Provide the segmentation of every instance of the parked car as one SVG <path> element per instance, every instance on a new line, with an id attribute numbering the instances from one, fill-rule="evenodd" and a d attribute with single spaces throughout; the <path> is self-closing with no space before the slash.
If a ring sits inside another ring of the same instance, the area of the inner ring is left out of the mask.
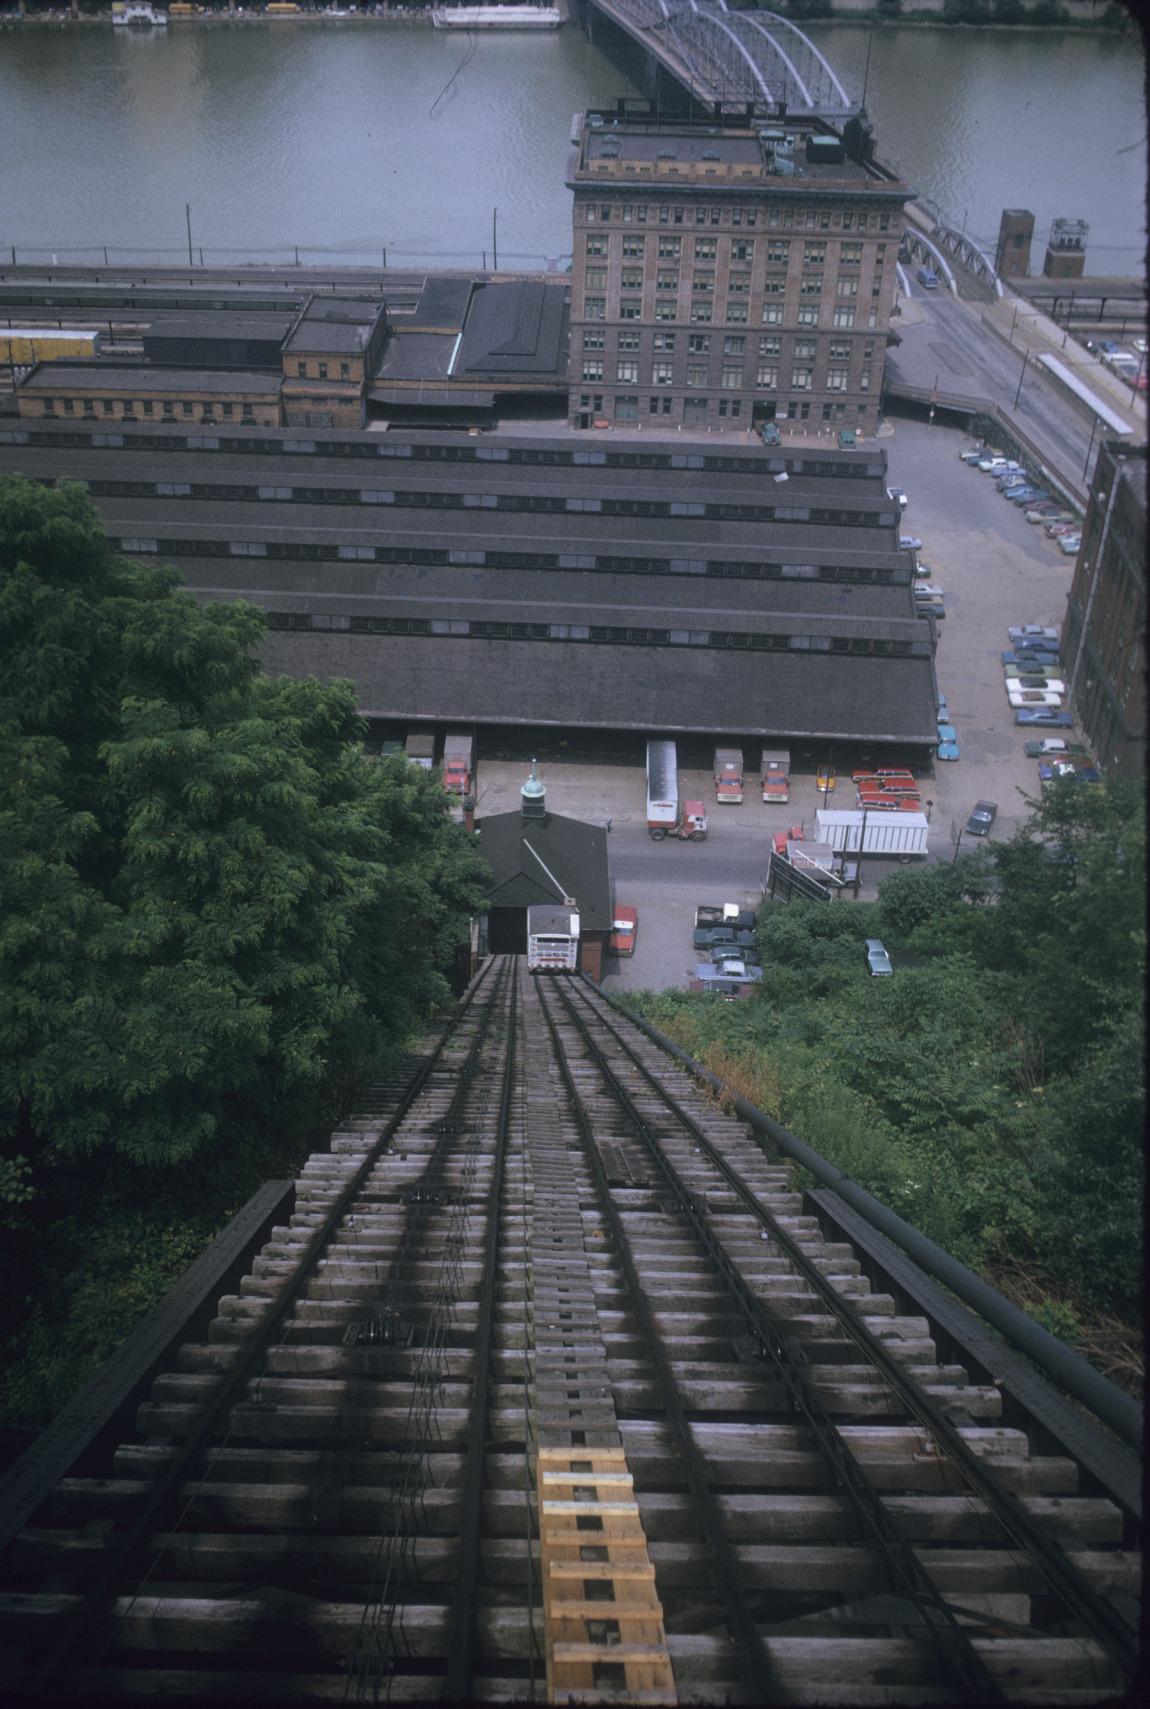
<path id="1" fill-rule="evenodd" d="M 1028 522 L 1034 525 L 1063 521 L 1072 522 L 1076 520 L 1074 513 L 1060 507 L 1054 502 L 1050 501 L 1026 509 L 1024 513 Z"/>
<path id="2" fill-rule="evenodd" d="M 1008 701 L 1012 708 L 1045 707 L 1059 708 L 1062 704 L 1062 696 L 1057 693 L 1039 690 L 1008 691 Z"/>
<path id="3" fill-rule="evenodd" d="M 1000 653 L 1001 662 L 1007 674 L 1034 672 L 1042 672 L 1059 667 L 1059 655 L 1050 651 L 1028 651 L 1020 647 Z"/>
<path id="4" fill-rule="evenodd" d="M 874 938 L 865 939 L 865 961 L 870 976 L 892 976 L 894 971 L 889 954 L 881 940 Z"/>
<path id="5" fill-rule="evenodd" d="M 1055 677 L 1028 674 L 1020 676 L 1006 676 L 1005 686 L 1008 693 L 1029 690 L 1044 690 L 1057 694 L 1064 694 L 1066 690 L 1064 681 Z"/>
<path id="6" fill-rule="evenodd" d="M 1017 467 L 1004 458 L 989 452 L 976 465 L 981 472 L 996 473 L 1006 473 Z"/>
<path id="7" fill-rule="evenodd" d="M 908 503 L 908 496 L 904 490 L 900 488 L 891 486 L 886 489 L 886 496 L 898 504 L 900 512 L 905 509 Z"/>
<path id="8" fill-rule="evenodd" d="M 1047 641 L 1053 644 L 1057 644 L 1059 637 L 1059 631 L 1054 627 L 1035 625 L 1022 625 L 1008 627 L 1008 639 L 1013 643 L 1031 641 Z"/>
<path id="9" fill-rule="evenodd" d="M 618 905 L 615 909 L 609 943 L 610 952 L 620 956 L 629 956 L 634 953 L 638 919 L 638 912 L 636 906 L 626 905 Z"/>
<path id="10" fill-rule="evenodd" d="M 1067 555 L 1076 555 L 1081 546 L 1081 536 L 1067 535 L 1059 538 L 1057 543 L 1060 551 Z"/>
<path id="11" fill-rule="evenodd" d="M 938 726 L 937 757 L 940 761 L 951 761 L 960 759 L 959 744 L 955 727 L 948 723 L 940 722 Z"/>
<path id="12" fill-rule="evenodd" d="M 1015 491 L 1009 494 L 1010 501 L 1022 509 L 1049 496 L 1044 489 L 1036 488 L 1028 488 L 1021 492 Z"/>
<path id="13" fill-rule="evenodd" d="M 1077 533 L 1081 524 L 1065 521 L 1056 521 L 1043 524 L 1043 531 L 1048 538 L 1057 539 L 1068 533 Z"/>
<path id="14" fill-rule="evenodd" d="M 977 466 L 986 455 L 985 448 L 969 448 L 958 453 L 959 459 L 970 466 Z"/>
<path id="15" fill-rule="evenodd" d="M 818 766 L 816 772 L 816 789 L 820 792 L 834 791 L 836 780 L 836 772 L 834 767 L 824 764 Z"/>
<path id="16" fill-rule="evenodd" d="M 1026 757 L 1037 758 L 1047 754 L 1065 754 L 1071 756 L 1084 756 L 1088 754 L 1088 749 L 1081 745 L 1067 742 L 1064 738 L 1044 738 L 1027 741 L 1024 746 Z"/>
<path id="17" fill-rule="evenodd" d="M 973 809 L 965 827 L 967 834 L 978 836 L 987 836 L 994 822 L 997 812 L 997 804 L 991 801 L 979 800 Z"/>
<path id="18" fill-rule="evenodd" d="M 937 714 L 939 722 L 944 722 L 949 720 L 949 714 L 948 703 L 946 697 L 940 694 L 938 697 L 938 703 Z"/>
<path id="19" fill-rule="evenodd" d="M 857 448 L 857 435 L 854 429 L 843 427 L 838 430 L 838 443 L 840 449 Z"/>
<path id="20" fill-rule="evenodd" d="M 920 579 L 929 580 L 933 572 L 930 566 L 920 560 L 916 563 L 915 572 L 916 579 Z"/>
<path id="21" fill-rule="evenodd" d="M 921 549 L 923 545 L 923 541 L 915 536 L 904 535 L 900 535 L 899 540 L 899 545 L 901 549 L 916 551 Z"/>
<path id="22" fill-rule="evenodd" d="M 1103 339 L 1087 340 L 1085 346 L 1088 351 L 1100 357 L 1107 354 L 1111 354 L 1120 348 L 1114 341 Z"/>
<path id="23" fill-rule="evenodd" d="M 1068 711 L 1051 708 L 1035 708 L 1031 707 L 1015 710 L 1015 726 L 1028 726 L 1039 725 L 1058 728 L 1070 728 L 1073 724 L 1072 714 Z"/>

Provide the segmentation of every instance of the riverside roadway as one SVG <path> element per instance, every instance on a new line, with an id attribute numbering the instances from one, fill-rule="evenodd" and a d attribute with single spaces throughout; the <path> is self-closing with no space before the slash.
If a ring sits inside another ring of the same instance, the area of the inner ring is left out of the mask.
<path id="1" fill-rule="evenodd" d="M 1093 417 L 1035 365 L 1038 354 L 1054 355 L 1126 423 L 1135 441 L 1146 440 L 1146 393 L 1136 394 L 1076 340 L 1021 297 L 1007 295 L 989 304 L 963 300 L 944 288 L 926 291 L 901 268 L 903 287 L 892 326 L 902 342 L 887 351 L 887 382 L 936 392 L 942 405 L 947 395 L 996 404 L 1081 499 L 1089 492 L 1088 472 L 1098 440 L 1108 431 L 1103 427 L 1092 433 Z"/>

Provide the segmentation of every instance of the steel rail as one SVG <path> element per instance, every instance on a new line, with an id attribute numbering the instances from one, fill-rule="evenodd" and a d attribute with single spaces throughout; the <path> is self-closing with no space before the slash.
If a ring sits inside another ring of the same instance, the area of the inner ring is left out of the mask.
<path id="1" fill-rule="evenodd" d="M 443 1370 L 445 1341 L 454 1304 L 466 1209 L 461 1203 L 452 1206 L 442 1250 L 437 1289 L 412 1380 L 404 1434 L 405 1447 L 402 1475 L 394 1492 L 392 1527 L 380 1537 L 365 1597 L 344 1693 L 345 1699 L 378 1700 L 381 1676 L 390 1668 L 398 1599 L 393 1590 L 398 1557 L 402 1561 L 414 1530 L 411 1519 L 426 1482 L 421 1446 L 429 1439 L 428 1421 L 432 1413 L 431 1399 Z M 470 1046 L 447 1110 L 440 1121 L 437 1137 L 418 1180 L 407 1188 L 408 1195 L 422 1193 L 441 1179 L 448 1146 L 457 1137 L 460 1120 L 477 1084 L 479 1059 L 508 979 L 506 965 L 500 967 L 478 1031 Z M 419 1217 L 420 1235 L 414 1238 L 410 1220 L 388 1270 L 393 1276 L 398 1256 L 422 1253 L 427 1225 L 440 1201 L 433 1199 L 426 1217 Z M 465 1159 L 465 1188 L 471 1184 L 478 1147 L 478 1127 L 475 1144 Z"/>
<path id="2" fill-rule="evenodd" d="M 949 1417 L 864 1323 L 861 1313 L 814 1266 L 788 1232 L 779 1225 L 697 1123 L 675 1101 L 607 1019 L 593 1007 L 588 993 L 583 998 L 650 1086 L 691 1129 L 692 1135 L 746 1208 L 764 1223 L 818 1292 L 855 1343 L 878 1368 L 921 1425 L 936 1438 L 1014 1541 L 1034 1558 L 1052 1590 L 1089 1632 L 1103 1642 L 1129 1677 L 1133 1678 L 1140 1661 L 1137 1636 L 1112 1603 L 1095 1590 L 1063 1549 L 1035 1522 L 1017 1495 L 1003 1485 L 967 1443 Z"/>
<path id="3" fill-rule="evenodd" d="M 631 1252 L 629 1239 L 613 1199 L 590 1118 L 573 1078 L 554 1018 L 544 997 L 544 980 L 537 985 L 541 1007 L 568 1099 L 598 1191 L 600 1203 L 614 1241 L 616 1255 L 627 1284 L 628 1301 L 638 1320 L 643 1346 L 653 1364 L 666 1415 L 677 1440 L 687 1480 L 710 1550 L 718 1588 L 725 1602 L 724 1612 L 739 1643 L 749 1688 L 761 1691 L 773 1685 L 779 1702 L 784 1697 L 777 1672 L 747 1601 L 745 1575 L 726 1533 L 718 1503 L 710 1486 L 705 1460 L 694 1437 L 663 1340 Z"/>
<path id="4" fill-rule="evenodd" d="M 972 1642 L 914 1552 L 897 1531 L 885 1507 L 830 1415 L 816 1398 L 784 1336 L 742 1275 L 708 1222 L 693 1193 L 590 1032 L 571 999 L 561 995 L 572 1020 L 639 1138 L 660 1170 L 766 1355 L 783 1383 L 795 1409 L 806 1419 L 834 1480 L 849 1499 L 861 1523 L 879 1549 L 894 1585 L 910 1600 L 925 1627 L 938 1642 L 952 1680 L 964 1702 L 1000 1703 L 1004 1696 Z M 717 1165 L 738 1196 L 778 1236 L 790 1259 L 824 1299 L 839 1294 L 800 1248 L 734 1175 L 700 1126 L 635 1055 L 610 1024 L 597 1012 L 595 1016 L 713 1165 Z"/>
<path id="5" fill-rule="evenodd" d="M 477 1628 L 477 1587 L 491 1357 L 499 1244 L 499 1212 L 516 1075 L 516 1050 L 518 1035 L 518 988 L 513 976 L 507 1022 L 506 1058 L 500 1093 L 495 1152 L 486 1201 L 486 1222 L 478 1324 L 474 1350 L 474 1366 L 469 1433 L 463 1481 L 456 1590 L 448 1642 L 448 1665 L 442 1693 L 444 1701 L 458 1703 L 470 1699 Z"/>
<path id="6" fill-rule="evenodd" d="M 216 1423 L 252 1375 L 315 1268 L 333 1232 L 422 1091 L 455 1029 L 447 1027 L 430 1055 L 404 1093 L 401 1102 L 375 1142 L 339 1192 L 320 1225 L 312 1233 L 305 1256 L 260 1325 L 255 1329 L 215 1393 L 207 1400 L 189 1432 L 148 1491 L 127 1530 L 107 1551 L 99 1572 L 80 1604 L 54 1633 L 52 1649 L 29 1681 L 31 1699 L 50 1697 L 51 1689 L 76 1649 L 105 1610 L 118 1578 L 157 1524 L 162 1509 L 198 1457 Z M 476 1000 L 493 966 L 489 960 L 456 1007 L 452 1021 L 456 1025 Z"/>

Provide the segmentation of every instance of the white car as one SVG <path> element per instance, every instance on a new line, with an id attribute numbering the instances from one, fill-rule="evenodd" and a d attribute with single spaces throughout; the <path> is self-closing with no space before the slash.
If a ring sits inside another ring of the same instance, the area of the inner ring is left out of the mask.
<path id="1" fill-rule="evenodd" d="M 1007 459 L 989 454 L 976 465 L 980 471 L 998 474 L 1010 472 L 1015 466 Z"/>
<path id="2" fill-rule="evenodd" d="M 901 511 L 906 508 L 908 501 L 908 497 L 904 490 L 894 487 L 888 487 L 886 490 L 886 496 L 890 499 L 897 502 Z"/>
<path id="3" fill-rule="evenodd" d="M 1041 689 L 1048 692 L 1060 695 L 1066 693 L 1064 681 L 1056 678 L 1036 675 L 1033 679 L 1008 676 L 1005 680 L 1005 686 L 1008 693 L 1022 692 L 1032 689 Z"/>
<path id="4" fill-rule="evenodd" d="M 1060 709 L 1062 704 L 1062 696 L 1051 691 L 1039 690 L 1010 691 L 1008 698 L 1010 706 L 1016 709 L 1046 707 L 1053 709 Z"/>
<path id="5" fill-rule="evenodd" d="M 1057 545 L 1062 552 L 1067 555 L 1076 555 L 1081 545 L 1081 535 L 1065 535 L 1058 538 Z"/>

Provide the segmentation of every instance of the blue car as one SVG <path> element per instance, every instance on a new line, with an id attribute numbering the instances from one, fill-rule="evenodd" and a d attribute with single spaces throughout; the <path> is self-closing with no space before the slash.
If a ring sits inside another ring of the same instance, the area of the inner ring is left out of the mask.
<path id="1" fill-rule="evenodd" d="M 1069 728 L 1073 726 L 1073 715 L 1066 711 L 1049 707 L 1021 708 L 1015 712 L 1015 722 L 1016 726 L 1037 725 L 1059 728 Z"/>
<path id="2" fill-rule="evenodd" d="M 1016 505 L 1023 506 L 1042 501 L 1049 496 L 1041 489 L 1027 489 L 1021 492 L 1014 492 L 1009 495 L 1011 499 Z"/>
<path id="3" fill-rule="evenodd" d="M 941 761 L 959 760 L 960 756 L 959 746 L 955 727 L 948 723 L 939 722 L 938 727 L 937 758 Z"/>
<path id="4" fill-rule="evenodd" d="M 1058 654 L 1051 651 L 1032 651 L 1019 648 L 1012 651 L 1003 651 L 1000 655 L 1001 661 L 1005 669 L 1022 673 L 1034 671 L 1044 672 L 1058 667 L 1060 662 Z"/>

